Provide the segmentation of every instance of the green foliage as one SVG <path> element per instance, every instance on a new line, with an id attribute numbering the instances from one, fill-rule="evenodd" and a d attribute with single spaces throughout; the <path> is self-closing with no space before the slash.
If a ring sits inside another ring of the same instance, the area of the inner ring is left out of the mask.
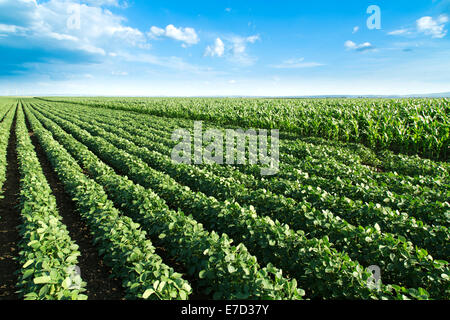
<path id="1" fill-rule="evenodd" d="M 154 190 L 173 207 L 178 207 L 188 214 L 192 214 L 194 218 L 205 225 L 208 229 L 226 233 L 236 241 L 242 241 L 263 263 L 271 263 L 281 268 L 296 278 L 312 297 L 319 296 L 327 298 L 343 298 L 394 297 L 387 286 L 380 292 L 374 292 L 367 288 L 366 281 L 369 276 L 365 269 L 356 262 L 351 260 L 345 253 L 339 252 L 331 245 L 326 237 L 322 239 L 309 239 L 305 237 L 303 232 L 295 232 L 287 226 L 274 221 L 267 217 L 259 217 L 252 207 L 246 208 L 233 201 L 220 202 L 199 192 L 195 193 L 182 186 L 168 176 L 152 169 L 138 158 L 130 155 L 141 150 L 130 142 L 103 131 L 103 136 L 108 136 L 108 139 L 121 146 L 124 150 L 118 148 L 101 138 L 93 136 L 78 127 L 83 125 L 72 118 L 70 122 L 45 113 L 46 117 L 52 119 L 59 125 L 92 149 L 96 155 L 120 172 L 125 174 L 141 185 Z M 334 286 L 325 285 L 327 281 Z"/>
<path id="2" fill-rule="evenodd" d="M 195 283 L 194 290 L 217 299 L 300 299 L 305 298 L 351 299 L 448 299 L 450 295 L 449 248 L 450 188 L 448 156 L 449 130 L 447 99 L 305 99 L 299 100 L 235 99 L 61 98 L 27 99 L 26 115 L 48 158 L 90 229 L 103 260 L 123 282 L 128 298 L 159 299 L 187 299 L 192 291 L 189 283 L 162 262 L 149 238 L 173 260 L 180 264 Z M 29 233 L 42 237 L 29 240 L 28 233 L 23 232 L 21 259 L 21 286 L 29 291 L 27 299 L 86 298 L 81 292 L 70 293 L 62 272 L 64 263 L 77 262 L 77 245 L 63 252 L 69 256 L 66 260 L 48 239 L 55 235 L 69 243 L 43 176 L 37 173 L 32 186 L 23 178 L 21 197 L 23 201 L 22 214 L 37 219 L 29 222 Z M 170 158 L 175 142 L 171 140 L 172 131 L 183 126 L 192 132 L 193 120 L 204 120 L 203 130 L 220 126 L 274 128 L 281 129 L 279 174 L 272 176 L 261 176 L 257 165 L 175 164 Z M 368 286 L 368 265 L 380 266 L 382 283 L 379 290 Z M 8 135 L 12 118 L 8 103 L 4 102 L 4 108 L 0 103 L 0 130 Z M 2 181 L 2 160 L 5 166 L 8 137 L 0 139 L 0 186 Z M 48 259 L 34 253 L 42 244 Z M 22 151 L 33 159 L 34 149 Z M 35 256 L 46 263 L 36 264 Z M 21 108 L 18 114 L 23 123 Z"/>
<path id="3" fill-rule="evenodd" d="M 81 215 L 86 221 L 95 238 L 95 242 L 106 264 L 111 267 L 114 274 L 117 278 L 122 279 L 122 285 L 126 290 L 128 298 L 157 299 L 187 299 L 193 290 L 187 281 L 183 279 L 181 275 L 163 263 L 161 258 L 155 253 L 155 249 L 150 241 L 146 237 L 146 232 L 141 230 L 141 226 L 119 212 L 114 206 L 101 186 L 84 175 L 82 169 L 64 148 L 55 141 L 49 132 L 44 130 L 33 116 L 27 111 L 27 116 L 35 133 L 66 190 L 74 199 Z M 155 287 L 156 281 L 160 284 Z"/>
<path id="4" fill-rule="evenodd" d="M 114 201 L 140 223 L 150 236 L 159 238 L 159 242 L 167 249 L 169 254 L 186 266 L 190 275 L 198 279 L 197 286 L 206 294 L 212 294 L 214 298 L 231 299 L 301 299 L 303 290 L 297 289 L 295 283 L 282 277 L 281 271 L 272 267 L 262 268 L 258 265 L 256 258 L 250 255 L 244 245 L 232 246 L 232 240 L 225 234 L 219 235 L 214 232 L 209 233 L 197 222 L 192 217 L 186 216 L 183 212 L 170 210 L 168 206 L 153 192 L 133 183 L 125 177 L 115 174 L 113 170 L 102 162 L 85 146 L 66 133 L 48 119 L 44 119 L 38 116 L 54 135 L 98 182 L 104 186 Z"/>
<path id="5" fill-rule="evenodd" d="M 448 159 L 448 147 L 450 143 L 450 122 L 449 117 L 450 101 L 446 99 L 281 99 L 254 99 L 186 98 L 49 98 L 45 100 L 68 102 L 109 109 L 117 109 L 167 117 L 209 121 L 219 124 L 271 129 L 275 128 L 301 136 L 315 136 L 337 141 L 361 143 L 375 150 L 389 149 L 393 151 L 417 154 L 433 159 Z"/>
<path id="6" fill-rule="evenodd" d="M 436 263 L 429 254 L 422 255 L 420 249 L 403 237 L 394 235 L 399 233 L 411 238 L 417 243 L 432 248 L 438 258 L 449 256 L 449 234 L 446 227 L 431 227 L 406 216 L 395 214 L 389 207 L 385 208 L 377 205 L 354 202 L 347 198 L 336 197 L 318 188 L 304 185 L 296 181 L 275 178 L 260 182 L 248 176 L 241 178 L 255 187 L 256 191 L 250 191 L 236 179 L 219 177 L 207 171 L 194 166 L 173 163 L 170 158 L 144 148 L 133 148 L 131 141 L 141 145 L 155 146 L 145 139 L 139 137 L 136 130 L 131 126 L 127 126 L 125 131 L 117 128 L 122 126 L 120 121 L 108 120 L 112 125 L 104 126 L 108 133 L 96 126 L 74 120 L 72 116 L 66 114 L 64 117 L 97 135 L 110 137 L 114 141 L 118 141 L 114 134 L 126 139 L 128 143 L 121 143 L 128 152 L 139 157 L 154 169 L 165 172 L 182 184 L 189 186 L 192 190 L 201 192 L 221 200 L 234 199 L 240 203 L 254 206 L 259 213 L 289 224 L 292 228 L 305 231 L 311 237 L 320 238 L 328 236 L 337 249 L 344 251 L 352 258 L 365 265 L 379 264 L 383 269 L 385 282 L 391 283 L 400 283 L 413 287 L 423 286 L 434 296 L 443 296 L 448 288 L 448 282 L 441 278 L 441 274 L 449 274 L 448 263 Z M 342 218 L 348 217 L 355 223 L 357 228 L 327 210 L 338 212 Z M 396 233 L 392 234 L 380 232 L 380 225 Z M 297 200 L 297 203 L 279 194 L 284 194 Z M 258 187 L 276 191 L 277 195 Z M 165 152 L 170 155 L 170 147 Z M 310 179 L 306 173 L 305 180 Z M 85 141 L 87 137 L 79 138 Z M 360 224 L 370 226 L 365 228 Z M 288 176 L 287 171 L 282 174 Z"/>
<path id="7" fill-rule="evenodd" d="M 19 166 L 21 190 L 20 189 L 21 216 L 23 223 L 20 227 L 21 240 L 19 246 L 21 250 L 19 254 L 19 263 L 23 266 L 19 271 L 18 287 L 20 295 L 26 300 L 84 300 L 88 297 L 83 294 L 85 285 L 79 278 L 75 283 L 74 276 L 71 272 L 71 267 L 77 266 L 79 253 L 78 246 L 71 239 L 69 233 L 58 212 L 55 199 L 43 173 L 26 127 L 22 107 L 18 107 L 16 121 L 17 153 Z"/>

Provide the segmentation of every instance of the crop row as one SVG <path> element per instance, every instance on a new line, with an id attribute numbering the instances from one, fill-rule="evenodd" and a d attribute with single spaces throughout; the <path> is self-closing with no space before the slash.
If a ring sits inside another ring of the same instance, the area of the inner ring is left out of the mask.
<path id="1" fill-rule="evenodd" d="M 371 188 L 376 188 L 381 196 L 375 199 L 370 198 L 366 201 L 371 201 L 379 199 L 389 192 L 397 195 L 406 193 L 432 201 L 445 201 L 449 196 L 448 192 L 442 192 L 441 189 L 449 189 L 449 182 L 448 178 L 443 180 L 435 177 L 415 177 L 401 176 L 391 173 L 375 173 L 367 167 L 359 164 L 357 161 L 351 161 L 349 165 L 343 165 L 340 160 L 351 158 L 351 152 L 342 152 L 342 148 L 331 148 L 328 146 L 318 146 L 298 140 L 285 145 L 282 139 L 281 144 L 281 172 L 285 163 L 300 169 L 305 170 L 310 174 L 325 178 L 335 179 L 337 177 L 351 179 L 354 184 L 365 185 Z M 144 127 L 146 128 L 138 133 L 152 132 L 161 141 L 173 147 L 176 144 L 171 139 L 170 121 L 158 121 L 158 119 L 152 119 L 151 121 L 139 122 L 136 120 L 132 121 L 133 127 L 138 130 L 140 129 L 135 127 Z M 94 121 L 107 122 L 106 117 L 112 117 L 103 113 L 101 114 L 105 116 L 94 118 Z M 129 127 L 129 125 L 125 114 L 120 124 Z M 177 121 L 171 121 L 174 128 L 179 125 Z M 300 165 L 299 161 L 306 158 L 304 165 Z M 324 166 L 329 170 L 321 170 Z M 135 126 L 138 122 L 139 126 Z"/>
<path id="2" fill-rule="evenodd" d="M 424 176 L 447 177 L 450 175 L 450 164 L 447 162 L 442 162 L 434 161 L 427 159 L 420 158 L 419 156 L 409 156 L 402 154 L 396 154 L 391 151 L 386 150 L 378 155 L 382 162 L 382 167 L 386 170 L 388 170 L 412 176 L 417 176 L 421 175 Z"/>
<path id="3" fill-rule="evenodd" d="M 102 184 L 117 204 L 122 207 L 154 237 L 167 249 L 170 255 L 186 266 L 189 274 L 196 277 L 198 282 L 197 286 L 206 294 L 212 294 L 214 298 L 235 299 L 300 299 L 303 291 L 296 289 L 295 279 L 291 283 L 281 276 L 281 271 L 271 266 L 260 268 L 255 257 L 250 255 L 244 245 L 232 246 L 232 241 L 225 233 L 220 236 L 216 233 L 204 230 L 203 226 L 182 212 L 170 210 L 163 200 L 150 190 L 134 183 L 125 177 L 115 174 L 113 170 L 96 157 L 86 146 L 76 140 L 48 119 L 39 117 L 42 122 L 73 156 L 77 158 L 83 166 L 96 181 Z"/>
<path id="4" fill-rule="evenodd" d="M 125 174 L 141 185 L 153 189 L 173 207 L 178 207 L 188 214 L 192 214 L 195 219 L 205 224 L 209 228 L 230 234 L 233 239 L 243 242 L 260 259 L 266 263 L 273 263 L 297 278 L 310 296 L 332 297 L 358 297 L 372 295 L 380 297 L 380 293 L 367 290 L 366 282 L 368 275 L 362 266 L 350 259 L 346 254 L 336 251 L 330 244 L 327 237 L 320 239 L 308 239 L 304 236 L 304 232 L 294 232 L 287 226 L 274 221 L 267 217 L 259 217 L 251 206 L 249 209 L 241 207 L 238 203 L 230 201 L 221 202 L 212 197 L 208 197 L 199 192 L 195 193 L 180 185 L 169 176 L 153 169 L 137 157 L 131 155 L 99 137 L 95 137 L 68 121 L 57 119 L 49 114 L 45 113 L 46 117 L 51 118 L 69 133 L 89 147 L 94 153 L 121 173 Z M 126 150 L 134 149 L 131 143 Z M 330 287 L 327 283 L 334 283 L 335 287 Z M 384 294 L 389 294 L 386 287 Z"/>
<path id="5" fill-rule="evenodd" d="M 442 161 L 435 161 L 420 157 L 416 155 L 397 154 L 389 150 L 384 150 L 377 153 L 365 146 L 357 143 L 346 143 L 339 141 L 332 141 L 327 139 L 316 137 L 305 137 L 300 140 L 311 143 L 314 145 L 322 145 L 326 147 L 334 147 L 333 150 L 345 150 L 345 156 L 349 155 L 349 158 L 341 158 L 342 162 L 351 165 L 355 163 L 365 164 L 371 167 L 379 169 L 383 172 L 393 172 L 405 176 L 417 177 L 421 176 L 438 177 L 446 177 L 450 172 L 450 163 Z M 281 132 L 281 136 L 296 140 L 298 137 L 294 135 L 283 135 Z"/>
<path id="6" fill-rule="evenodd" d="M 18 260 L 21 266 L 18 283 L 19 294 L 27 300 L 60 300 L 64 299 L 81 300 L 88 298 L 83 294 L 85 285 L 80 276 L 73 272 L 75 267 L 78 263 L 79 250 L 77 245 L 71 238 L 68 231 L 59 214 L 55 199 L 44 175 L 26 127 L 22 107 L 18 107 L 16 118 L 17 155 L 18 159 L 20 176 L 20 210 L 22 221 L 19 231 L 21 238 L 19 245 L 20 250 Z"/>
<path id="7" fill-rule="evenodd" d="M 283 153 L 283 147 L 281 147 L 281 165 L 280 169 L 282 173 L 291 171 L 292 167 L 306 172 L 310 175 L 333 180 L 325 190 L 332 192 L 339 192 L 339 194 L 348 194 L 348 188 L 338 188 L 343 179 L 347 184 L 351 181 L 351 189 L 353 193 L 362 187 L 371 189 L 372 193 L 364 193 L 364 201 L 382 203 L 386 206 L 393 202 L 394 209 L 406 209 L 402 207 L 398 207 L 397 203 L 409 203 L 406 194 L 423 201 L 418 204 L 412 205 L 412 209 L 423 212 L 423 202 L 438 202 L 435 206 L 439 208 L 447 200 L 450 194 L 448 178 L 423 177 L 415 177 L 401 176 L 391 173 L 376 173 L 367 167 L 354 162 L 351 166 L 340 163 L 340 159 L 350 158 L 350 152 L 341 153 L 343 149 L 318 146 L 299 141 L 285 145 L 286 154 Z M 138 122 L 140 127 L 145 126 L 145 132 L 151 131 L 154 126 L 167 128 L 153 131 L 157 139 L 173 146 L 174 142 L 170 140 L 171 132 L 167 131 L 170 122 L 165 122 L 161 124 L 156 119 L 149 122 L 139 122 L 133 121 L 131 126 L 135 127 Z M 127 126 L 132 116 L 125 115 L 120 123 L 121 126 Z M 103 113 L 102 118 L 112 117 Z M 329 186 L 333 186 L 334 190 L 328 190 Z M 107 120 L 97 119 L 101 122 L 107 122 Z M 176 126 L 175 121 L 172 121 L 172 126 Z M 284 177 L 289 179 L 289 174 Z"/>
<path id="8" fill-rule="evenodd" d="M 402 152 L 420 154 L 433 159 L 448 159 L 449 121 L 447 112 L 450 102 L 446 99 L 401 99 L 397 100 L 387 99 L 291 99 L 252 99 L 164 98 L 127 98 L 113 99 L 79 98 L 65 99 L 57 98 L 56 101 L 68 102 L 109 109 L 117 109 L 168 117 L 210 121 L 220 124 L 238 125 L 243 127 L 276 128 L 303 136 L 313 136 L 347 142 L 358 142 L 377 150 L 389 149 Z"/>
<path id="9" fill-rule="evenodd" d="M 327 196 L 326 202 L 321 208 L 338 205 L 338 210 L 348 214 L 352 220 L 356 212 L 361 212 L 361 206 L 371 206 L 370 211 L 386 211 L 395 219 L 405 220 L 405 211 L 419 220 L 417 224 L 421 224 L 420 220 L 436 225 L 448 225 L 448 209 L 450 205 L 447 201 L 449 192 L 446 184 L 442 185 L 436 184 L 434 189 L 437 195 L 442 201 L 431 202 L 415 194 L 400 195 L 385 188 L 388 183 L 384 183 L 383 188 L 374 188 L 370 183 L 355 185 L 353 173 L 350 178 L 344 179 L 339 177 L 331 182 L 327 179 L 316 175 L 316 173 L 324 175 L 336 175 L 336 166 L 320 170 L 314 167 L 324 168 L 323 162 L 314 159 L 314 163 L 307 163 L 306 167 L 310 169 L 310 173 L 305 175 L 293 166 L 281 164 L 284 170 L 276 177 L 275 184 L 270 181 L 264 181 L 262 187 L 270 190 L 273 185 L 277 184 L 277 193 L 289 192 L 290 188 L 285 185 L 284 180 L 291 180 L 295 182 L 288 182 L 289 186 L 300 184 L 315 192 L 314 198 L 318 192 Z M 411 235 L 415 239 L 426 239 L 427 244 L 423 247 L 430 248 L 436 247 L 445 252 L 445 248 L 441 248 L 440 242 L 419 236 Z M 259 168 L 252 169 L 247 166 L 238 168 L 246 172 L 258 176 Z M 215 174 L 225 176 L 230 172 L 236 175 L 235 171 L 225 170 L 214 170 Z M 325 191 L 338 192 L 339 197 L 335 200 Z M 401 214 L 396 213 L 386 207 L 390 205 L 396 210 L 401 210 Z M 363 224 L 365 221 L 350 221 L 355 224 Z M 294 198 L 299 194 L 295 191 L 293 195 L 285 194 Z M 434 209 L 434 213 L 429 213 L 429 207 Z M 402 181 L 401 185 L 407 185 L 407 181 Z M 284 182 L 279 184 L 280 176 Z M 149 146 L 154 149 L 154 142 Z M 119 122 L 117 126 L 125 126 Z M 161 135 L 152 135 L 157 138 Z M 217 166 L 213 169 L 222 169 Z M 133 126 L 124 124 L 129 128 Z M 384 206 L 379 207 L 378 202 Z M 358 172 L 357 169 L 350 172 Z M 416 221 L 412 221 L 415 226 Z"/>
<path id="10" fill-rule="evenodd" d="M 361 165 L 361 162 L 376 162 L 376 156 L 371 150 L 359 145 L 355 144 L 345 145 L 339 142 L 315 138 L 289 140 L 283 139 L 280 142 L 280 149 L 282 158 L 286 154 L 284 161 L 292 161 L 290 155 L 302 158 L 306 156 L 310 156 L 318 160 L 325 161 L 329 159 L 334 159 L 339 163 L 343 163 L 350 167 L 357 166 L 358 170 L 367 175 L 381 184 L 393 185 L 399 188 L 410 188 L 410 184 L 434 186 L 435 177 L 443 177 L 447 176 L 449 166 L 444 163 L 438 163 L 424 159 L 417 165 L 419 169 L 423 167 L 432 170 L 432 175 L 427 172 L 429 177 L 409 177 L 396 174 L 380 173 L 373 172 L 373 170 Z M 170 119 L 152 116 L 139 115 L 134 113 L 117 111 L 112 113 L 97 109 L 95 113 L 103 115 L 100 121 L 105 118 L 115 117 L 124 121 L 125 123 L 131 121 L 150 130 L 155 129 L 168 140 L 173 130 L 183 127 L 188 129 L 193 127 L 193 121 L 189 121 L 181 119 Z M 85 113 L 96 109 L 78 106 Z M 421 158 L 414 157 L 410 162 L 414 165 Z M 205 123 L 205 129 L 213 125 Z M 408 156 L 402 156 L 403 159 L 408 159 Z M 72 104 L 71 109 L 75 108 Z"/>
<path id="11" fill-rule="evenodd" d="M 14 105 L 11 105 L 0 102 L 0 123 L 3 122 L 4 119 L 9 112 L 13 109 L 14 109 Z"/>
<path id="12" fill-rule="evenodd" d="M 416 195 L 431 201 L 443 200 L 442 192 L 435 187 L 443 186 L 445 182 L 448 188 L 450 181 L 444 177 L 433 177 L 427 176 L 411 177 L 389 172 L 378 173 L 366 166 L 355 163 L 352 165 L 347 165 L 334 159 L 326 152 L 326 148 L 322 148 L 322 152 L 319 147 L 311 148 L 309 144 L 304 143 L 296 145 L 296 150 L 285 156 L 281 157 L 281 161 L 286 164 L 308 172 L 312 175 L 316 175 L 325 178 L 335 179 L 338 177 L 342 179 L 352 179 L 356 185 L 367 185 L 371 188 L 377 189 L 379 193 L 389 191 L 399 195 L 406 193 Z M 323 172 L 322 167 L 328 170 Z"/>
<path id="13" fill-rule="evenodd" d="M 195 190 L 215 197 L 221 200 L 226 200 L 231 189 L 232 191 L 231 197 L 243 204 L 253 205 L 259 214 L 263 214 L 275 219 L 280 219 L 296 229 L 301 229 L 308 232 L 313 236 L 320 237 L 327 235 L 339 250 L 345 250 L 353 258 L 367 265 L 376 262 L 382 266 L 386 279 L 392 283 L 404 283 L 409 286 L 417 286 L 422 285 L 436 296 L 442 296 L 449 283 L 440 275 L 449 273 L 445 262 L 434 262 L 427 252 L 391 234 L 383 234 L 373 228 L 356 228 L 345 221 L 338 219 L 330 212 L 323 212 L 313 209 L 311 204 L 307 203 L 298 204 L 283 197 L 260 191 L 249 192 L 244 188 L 232 183 L 224 184 L 222 179 L 217 178 L 193 166 L 175 164 L 169 158 L 155 152 L 151 152 L 144 148 L 139 148 L 130 144 L 133 139 L 133 135 L 114 128 L 114 122 L 109 131 L 116 134 L 108 133 L 101 129 L 80 122 L 70 118 L 72 122 L 93 134 L 102 136 L 117 146 L 124 148 L 130 153 L 139 157 L 154 169 L 165 172 L 173 178 Z M 128 141 L 126 145 L 116 138 L 115 134 Z"/>
<path id="14" fill-rule="evenodd" d="M 110 266 L 114 275 L 121 280 L 129 298 L 160 299 L 187 299 L 192 290 L 188 282 L 178 273 L 163 263 L 161 258 L 155 253 L 155 249 L 150 241 L 146 237 L 146 233 L 141 230 L 141 226 L 119 212 L 108 198 L 102 186 L 85 176 L 82 169 L 70 155 L 52 137 L 48 132 L 39 127 L 34 117 L 27 111 L 27 116 L 32 128 L 51 163 L 68 193 L 72 196 L 82 217 L 86 220 L 87 224 L 95 238 L 95 242 L 106 265 Z"/>
<path id="15" fill-rule="evenodd" d="M 346 197 L 342 197 L 331 194 L 321 189 L 322 185 L 311 186 L 308 181 L 315 178 L 306 174 L 303 180 L 290 180 L 277 177 L 260 181 L 253 176 L 231 170 L 229 166 L 220 166 L 213 164 L 207 167 L 207 171 L 213 173 L 213 176 L 209 175 L 208 179 L 221 178 L 214 180 L 219 181 L 219 185 L 213 188 L 203 184 L 198 185 L 205 190 L 210 190 L 227 197 L 236 197 L 246 187 L 256 190 L 263 188 L 295 199 L 303 203 L 307 201 L 311 202 L 317 209 L 333 211 L 343 218 L 348 220 L 356 225 L 372 225 L 379 224 L 382 230 L 401 235 L 412 240 L 416 244 L 424 246 L 439 257 L 448 257 L 449 234 L 446 227 L 438 226 L 434 227 L 423 224 L 419 219 L 411 218 L 405 213 L 396 212 L 389 208 L 376 204 L 363 202 L 358 200 L 354 201 Z M 112 125 L 102 125 L 105 130 L 119 132 L 118 128 L 123 128 L 127 131 L 120 130 L 121 134 L 126 134 L 126 138 L 140 146 L 155 150 L 167 156 L 171 154 L 171 147 L 154 142 L 159 137 L 150 133 L 143 134 L 141 129 L 128 125 L 122 125 L 115 121 Z M 261 169 L 254 166 L 255 172 Z"/>
<path id="16" fill-rule="evenodd" d="M 305 184 L 325 190 L 330 193 L 356 201 L 379 204 L 407 214 L 430 225 L 443 226 L 449 227 L 449 219 L 448 214 L 450 207 L 450 203 L 445 199 L 434 201 L 412 194 L 400 194 L 367 185 L 363 183 L 359 184 L 355 184 L 351 178 L 342 178 L 338 177 L 332 178 L 325 178 L 314 175 L 314 171 L 321 170 L 324 172 L 329 172 L 333 176 L 333 168 L 323 165 L 319 162 L 310 162 L 310 166 L 315 168 L 310 172 L 306 172 L 295 166 L 284 165 L 283 170 L 277 176 L 262 182 L 263 185 L 274 185 L 278 179 L 288 180 Z M 240 171 L 250 174 L 257 175 L 258 171 L 254 168 L 250 167 L 240 167 Z M 442 187 L 442 198 L 446 194 L 450 193 L 447 187 Z"/>
<path id="17" fill-rule="evenodd" d="M 221 199 L 234 198 L 241 202 L 256 206 L 258 211 L 263 210 L 284 222 L 299 220 L 303 215 L 297 217 L 296 210 L 291 210 L 304 206 L 308 208 L 315 207 L 321 210 L 330 210 L 336 213 L 341 217 L 359 226 L 372 225 L 378 224 L 383 231 L 401 235 L 426 248 L 437 257 L 448 257 L 448 250 L 449 234 L 446 227 L 430 227 L 404 214 L 399 214 L 386 207 L 352 200 L 335 196 L 317 188 L 294 181 L 279 179 L 274 183 L 258 181 L 251 176 L 239 174 L 227 166 L 212 166 L 205 172 L 195 167 L 171 164 L 170 159 L 161 160 L 161 156 L 157 153 L 146 152 L 144 159 L 149 165 L 159 168 L 164 168 L 183 179 L 183 170 L 191 180 L 184 183 L 190 183 L 190 187 Z M 166 156 L 170 155 L 171 148 L 149 140 L 145 138 L 156 139 L 151 133 L 147 133 L 143 139 L 142 130 L 129 125 L 122 125 L 117 121 L 110 120 L 110 125 L 98 124 L 98 126 L 103 128 L 110 132 L 114 132 L 124 138 L 135 143 L 139 146 L 157 150 Z M 296 199 L 301 203 L 296 205 L 290 204 L 283 200 L 270 201 L 271 210 L 266 206 L 260 209 L 257 204 L 262 205 L 271 198 L 269 193 L 254 192 L 250 194 L 245 187 L 249 187 L 258 190 L 257 186 L 262 184 L 265 189 L 274 191 Z M 226 178 L 216 177 L 218 170 L 222 173 L 227 170 L 232 173 Z M 295 219 L 286 217 L 281 219 L 288 214 L 294 215 Z M 324 215 L 317 213 L 311 216 L 316 217 Z M 194 180 L 201 176 L 202 182 Z M 119 129 L 121 127 L 126 128 L 126 131 Z M 241 181 L 247 181 L 244 186 Z M 91 119 L 90 123 L 97 122 Z M 213 171 L 213 176 L 208 172 Z M 273 209 L 277 212 L 269 212 Z"/>

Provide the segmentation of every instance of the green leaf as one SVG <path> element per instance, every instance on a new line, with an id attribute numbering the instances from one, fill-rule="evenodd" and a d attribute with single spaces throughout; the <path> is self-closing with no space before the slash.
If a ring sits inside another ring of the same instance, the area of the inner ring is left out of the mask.
<path id="1" fill-rule="evenodd" d="M 229 264 L 227 268 L 229 273 L 233 273 L 237 271 L 237 270 L 234 266 L 230 265 Z"/>
<path id="2" fill-rule="evenodd" d="M 180 291 L 179 294 L 181 299 L 183 300 L 187 300 L 188 295 L 187 294 L 185 291 Z"/>
<path id="3" fill-rule="evenodd" d="M 150 297 L 155 291 L 152 289 L 147 289 L 143 294 L 143 299 L 148 299 L 148 297 Z"/>
<path id="4" fill-rule="evenodd" d="M 182 287 L 182 289 L 186 291 L 186 292 L 190 292 L 192 290 L 191 287 L 188 282 L 185 282 Z"/>
<path id="5" fill-rule="evenodd" d="M 34 274 L 34 269 L 30 269 L 26 270 L 23 274 L 23 279 L 25 279 L 29 277 Z"/>
<path id="6" fill-rule="evenodd" d="M 49 276 L 42 276 L 40 277 L 34 278 L 33 282 L 36 284 L 41 284 L 50 283 L 51 281 L 51 277 Z"/>
<path id="7" fill-rule="evenodd" d="M 34 261 L 35 260 L 28 260 L 23 266 L 24 269 L 31 265 Z"/>
<path id="8" fill-rule="evenodd" d="M 159 285 L 157 290 L 160 291 L 162 291 L 164 287 L 166 284 L 166 282 L 165 281 L 161 281 Z"/>

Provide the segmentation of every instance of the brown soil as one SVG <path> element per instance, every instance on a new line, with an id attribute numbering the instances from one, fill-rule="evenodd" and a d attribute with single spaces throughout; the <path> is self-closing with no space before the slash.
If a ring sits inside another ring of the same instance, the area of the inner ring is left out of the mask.
<path id="1" fill-rule="evenodd" d="M 18 244 L 20 237 L 18 227 L 21 223 L 19 207 L 20 174 L 18 169 L 18 165 L 16 149 L 16 141 L 15 128 L 16 118 L 14 118 L 10 135 L 7 152 L 7 158 L 6 179 L 3 190 L 3 197 L 0 201 L 0 300 L 8 300 L 19 299 L 19 295 L 15 293 L 17 289 L 16 287 L 17 279 L 16 272 L 20 267 L 16 259 L 18 255 Z"/>

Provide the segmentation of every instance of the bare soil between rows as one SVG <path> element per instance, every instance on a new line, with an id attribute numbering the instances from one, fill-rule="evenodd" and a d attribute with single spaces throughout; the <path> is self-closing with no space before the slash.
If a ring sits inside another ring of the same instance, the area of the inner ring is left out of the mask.
<path id="1" fill-rule="evenodd" d="M 7 157 L 6 180 L 3 187 L 3 197 L 0 201 L 0 300 L 15 300 L 19 298 L 16 285 L 18 279 L 16 273 L 20 267 L 17 260 L 18 254 L 18 245 L 20 238 L 18 228 L 21 223 L 19 208 L 20 174 L 18 168 L 18 163 L 16 149 L 16 137 L 15 133 L 16 121 L 16 114 L 14 118 L 11 128 L 7 151 Z"/>

